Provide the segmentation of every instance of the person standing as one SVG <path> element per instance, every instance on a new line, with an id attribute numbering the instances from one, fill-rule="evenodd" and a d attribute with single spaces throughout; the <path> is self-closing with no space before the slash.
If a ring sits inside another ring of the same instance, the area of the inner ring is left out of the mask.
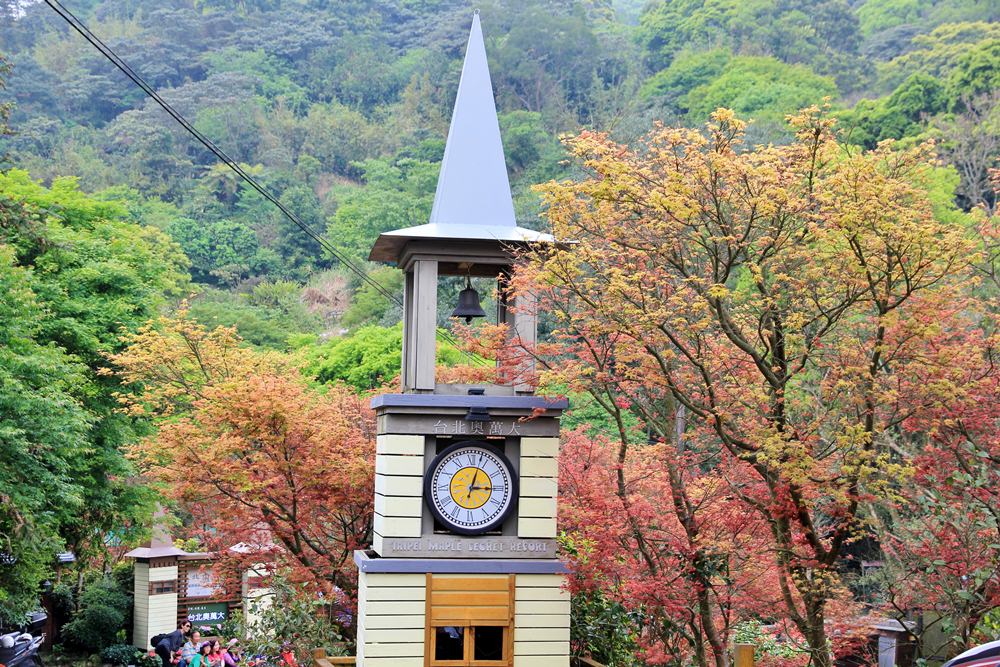
<path id="1" fill-rule="evenodd" d="M 178 624 L 178 629 L 162 637 L 155 647 L 155 652 L 161 659 L 162 667 L 170 667 L 175 661 L 175 656 L 183 646 L 185 642 L 185 637 L 191 630 L 192 625 L 190 621 L 186 620 Z"/>

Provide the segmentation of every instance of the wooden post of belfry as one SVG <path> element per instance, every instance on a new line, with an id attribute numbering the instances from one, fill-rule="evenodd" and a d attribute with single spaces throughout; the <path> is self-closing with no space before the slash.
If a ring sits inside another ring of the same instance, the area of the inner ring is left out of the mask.
<path id="1" fill-rule="evenodd" d="M 755 667 L 755 655 L 754 646 L 750 644 L 734 644 L 734 667 Z"/>

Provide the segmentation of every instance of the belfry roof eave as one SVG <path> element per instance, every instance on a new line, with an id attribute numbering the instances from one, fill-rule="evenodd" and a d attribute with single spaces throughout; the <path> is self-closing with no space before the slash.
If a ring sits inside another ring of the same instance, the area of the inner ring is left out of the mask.
<path id="1" fill-rule="evenodd" d="M 428 240 L 447 242 L 454 241 L 484 241 L 510 245 L 542 243 L 554 243 L 553 235 L 521 227 L 502 225 L 459 225 L 435 223 L 429 223 L 422 225 L 385 232 L 380 235 L 370 253 L 368 260 L 378 262 L 397 263 L 407 243 L 411 241 Z"/>

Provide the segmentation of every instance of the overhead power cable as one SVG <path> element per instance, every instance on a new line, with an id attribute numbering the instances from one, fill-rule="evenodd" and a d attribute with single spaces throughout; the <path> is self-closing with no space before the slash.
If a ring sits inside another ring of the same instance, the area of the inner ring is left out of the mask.
<path id="1" fill-rule="evenodd" d="M 185 117 L 176 110 L 148 83 L 68 9 L 57 0 L 45 0 L 46 4 L 152 99 L 179 124 L 252 188 L 279 209 L 281 213 L 317 243 L 322 248 L 377 292 L 402 308 L 403 304 L 395 295 L 369 276 L 346 255 L 301 219 L 211 140 L 191 124 Z M 458 343 L 447 331 L 438 329 L 437 334 L 447 343 L 460 350 Z M 484 360 L 476 358 L 477 363 L 486 364 Z"/>

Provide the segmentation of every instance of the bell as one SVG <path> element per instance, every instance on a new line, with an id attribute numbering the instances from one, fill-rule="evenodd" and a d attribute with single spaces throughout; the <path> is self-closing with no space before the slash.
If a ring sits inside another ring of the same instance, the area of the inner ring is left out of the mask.
<path id="1" fill-rule="evenodd" d="M 487 316 L 480 304 L 480 298 L 478 293 L 471 285 L 471 280 L 467 276 L 467 287 L 460 292 L 458 304 L 454 311 L 452 312 L 451 317 L 464 317 L 467 324 L 471 322 L 473 318 Z"/>

